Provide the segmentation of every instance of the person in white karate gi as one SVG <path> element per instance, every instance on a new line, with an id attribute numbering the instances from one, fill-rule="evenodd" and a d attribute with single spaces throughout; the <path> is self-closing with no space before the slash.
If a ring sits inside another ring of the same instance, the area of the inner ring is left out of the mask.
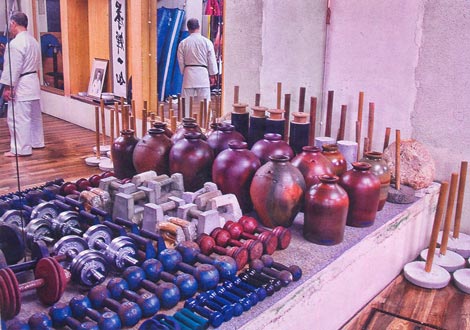
<path id="1" fill-rule="evenodd" d="M 212 42 L 207 38 L 201 35 L 199 22 L 196 18 L 192 18 L 187 21 L 187 27 L 190 35 L 179 43 L 177 54 L 178 62 L 180 70 L 183 74 L 183 80 L 181 97 L 185 98 L 186 105 L 192 95 L 195 104 L 199 106 L 199 102 L 206 99 L 209 104 L 211 99 L 210 82 L 210 76 L 215 76 L 218 72 L 214 48 Z"/>
<path id="2" fill-rule="evenodd" d="M 27 30 L 28 22 L 28 18 L 23 12 L 15 12 L 10 16 L 9 29 L 12 39 L 6 48 L 4 58 L 4 69 L 0 78 L 0 83 L 4 85 L 3 97 L 8 103 L 8 107 L 7 120 L 11 137 L 10 146 L 10 150 L 4 153 L 5 157 L 24 156 L 28 156 L 32 154 L 32 149 L 41 148 L 45 147 L 44 138 L 43 125 L 41 113 L 40 94 L 40 81 L 37 73 L 40 67 L 40 48 L 39 44 Z M 15 133 L 16 135 L 16 146 L 15 143 Z"/>

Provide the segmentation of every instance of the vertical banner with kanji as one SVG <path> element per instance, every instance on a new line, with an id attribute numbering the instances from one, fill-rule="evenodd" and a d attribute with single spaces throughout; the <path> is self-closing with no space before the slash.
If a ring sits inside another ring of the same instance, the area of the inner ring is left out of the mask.
<path id="1" fill-rule="evenodd" d="M 110 16 L 111 26 L 112 63 L 113 87 L 113 91 L 114 95 L 122 97 L 127 97 L 127 77 L 126 46 L 126 0 L 110 0 L 111 6 Z"/>

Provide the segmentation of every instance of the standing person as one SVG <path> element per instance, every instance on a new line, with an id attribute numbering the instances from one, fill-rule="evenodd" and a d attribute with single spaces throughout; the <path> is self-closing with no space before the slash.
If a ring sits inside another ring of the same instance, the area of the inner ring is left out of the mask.
<path id="1" fill-rule="evenodd" d="M 15 12 L 10 16 L 9 31 L 13 39 L 6 48 L 4 56 L 4 69 L 0 79 L 0 83 L 4 85 L 3 97 L 8 103 L 8 111 L 7 120 L 11 137 L 10 150 L 4 153 L 5 157 L 24 156 L 28 156 L 32 154 L 32 149 L 41 148 L 45 146 L 40 100 L 40 85 L 39 78 L 37 73 L 40 67 L 40 47 L 38 42 L 27 32 L 28 20 L 27 16 L 21 12 Z M 15 133 L 16 135 L 16 147 L 15 144 Z M 13 108 L 15 116 L 13 117 Z"/>
<path id="2" fill-rule="evenodd" d="M 183 74 L 182 96 L 187 100 L 192 96 L 196 104 L 205 99 L 210 102 L 211 96 L 209 75 L 213 78 L 218 72 L 213 43 L 207 38 L 201 35 L 199 22 L 196 18 L 192 18 L 187 21 L 187 27 L 190 35 L 179 43 L 177 55 L 180 70 Z"/>

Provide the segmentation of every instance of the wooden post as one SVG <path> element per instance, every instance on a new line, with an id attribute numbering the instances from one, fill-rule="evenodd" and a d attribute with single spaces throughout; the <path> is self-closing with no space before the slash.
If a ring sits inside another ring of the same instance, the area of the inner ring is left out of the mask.
<path id="1" fill-rule="evenodd" d="M 262 94 L 258 93 L 256 94 L 255 95 L 255 106 L 260 106 L 260 103 L 261 95 Z"/>
<path id="2" fill-rule="evenodd" d="M 344 140 L 345 132 L 346 119 L 347 109 L 347 105 L 342 105 L 341 107 L 340 124 L 337 137 L 337 141 Z"/>
<path id="3" fill-rule="evenodd" d="M 102 138 L 103 136 L 102 142 L 103 146 L 106 145 L 106 134 L 105 117 L 105 113 L 104 100 L 102 99 L 100 99 L 100 108 L 101 118 L 101 122 Z"/>
<path id="4" fill-rule="evenodd" d="M 369 108 L 368 127 L 368 133 L 369 143 L 368 150 L 370 151 L 372 150 L 373 140 L 374 120 L 375 107 L 375 103 L 371 102 L 369 104 Z"/>
<path id="5" fill-rule="evenodd" d="M 115 125 L 114 126 L 115 118 L 115 110 L 111 109 L 110 112 L 110 137 L 111 141 L 110 144 L 110 148 L 111 150 L 115 139 L 115 131 L 114 133 Z M 112 154 L 110 151 L 110 158 L 112 162 Z"/>
<path id="6" fill-rule="evenodd" d="M 444 225 L 440 248 L 440 254 L 445 255 L 447 251 L 447 247 L 450 230 L 451 224 L 451 220 L 452 218 L 455 199 L 457 188 L 458 177 L 458 173 L 451 173 L 451 179 L 448 198 L 446 213 L 444 221 Z"/>
<path id="7" fill-rule="evenodd" d="M 331 137 L 332 116 L 333 109 L 334 91 L 328 91 L 327 108 L 326 120 L 325 129 L 325 136 L 330 137 Z"/>
<path id="8" fill-rule="evenodd" d="M 391 128 L 390 127 L 386 127 L 384 142 L 383 152 L 384 150 L 385 152 L 385 150 L 388 146 L 391 132 Z"/>
<path id="9" fill-rule="evenodd" d="M 315 138 L 316 120 L 317 102 L 317 98 L 315 97 L 311 97 L 310 102 L 310 120 L 309 139 L 309 145 L 313 145 L 314 144 L 313 142 Z"/>
<path id="10" fill-rule="evenodd" d="M 285 94 L 284 106 L 285 114 L 284 133 L 284 141 L 289 142 L 289 130 L 290 114 L 290 110 L 291 94 Z"/>
<path id="11" fill-rule="evenodd" d="M 396 180 L 395 187 L 397 191 L 399 191 L 401 186 L 401 137 L 400 130 L 396 130 L 396 147 L 395 168 L 395 176 Z"/>
<path id="12" fill-rule="evenodd" d="M 114 103 L 114 107 L 115 113 L 114 111 L 116 123 L 116 137 L 119 136 L 120 136 L 120 129 L 119 112 L 119 103 L 117 102 Z"/>
<path id="13" fill-rule="evenodd" d="M 236 104 L 239 103 L 239 86 L 234 86 L 234 102 L 232 103 Z"/>
<path id="14" fill-rule="evenodd" d="M 95 117 L 96 141 L 96 156 L 99 160 L 100 158 L 100 130 L 99 115 L 100 117 L 99 111 L 99 107 L 96 106 L 95 109 Z"/>
<path id="15" fill-rule="evenodd" d="M 363 108 L 364 98 L 364 93 L 365 92 L 361 91 L 359 92 L 358 109 L 356 125 L 356 143 L 358 144 L 357 159 L 359 160 L 361 157 L 360 149 L 361 143 L 361 139 L 362 131 L 361 133 L 362 127 Z M 366 146 L 364 146 L 365 150 Z"/>
<path id="16" fill-rule="evenodd" d="M 306 91 L 306 87 L 300 87 L 299 100 L 299 112 L 304 112 L 305 98 Z"/>
<path id="17" fill-rule="evenodd" d="M 461 164 L 460 171 L 460 175 L 457 200 L 456 211 L 454 222 L 453 237 L 455 238 L 459 238 L 461 220 L 462 214 L 463 202 L 465 190 L 466 179 L 467 175 L 468 163 L 467 161 L 462 161 Z"/>
<path id="18" fill-rule="evenodd" d="M 277 109 L 281 109 L 281 105 L 282 89 L 282 84 L 283 83 L 279 82 L 277 84 L 277 98 L 276 107 Z"/>

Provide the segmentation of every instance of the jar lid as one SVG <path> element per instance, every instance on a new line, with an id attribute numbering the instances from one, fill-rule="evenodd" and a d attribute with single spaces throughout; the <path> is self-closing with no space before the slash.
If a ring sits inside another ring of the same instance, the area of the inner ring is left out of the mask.
<path id="1" fill-rule="evenodd" d="M 280 109 L 271 109 L 267 111 L 270 113 L 270 117 L 268 117 L 272 120 L 282 120 L 284 119 L 283 115 L 285 111 L 286 110 Z"/>
<path id="2" fill-rule="evenodd" d="M 236 103 L 232 105 L 233 107 L 233 112 L 236 113 L 246 113 L 246 109 L 248 106 L 248 104 L 242 103 Z"/>
<path id="3" fill-rule="evenodd" d="M 301 112 L 296 112 L 292 113 L 293 117 L 294 117 L 293 120 L 294 123 L 308 123 L 308 119 L 309 115 L 307 113 Z"/>
<path id="4" fill-rule="evenodd" d="M 266 111 L 269 109 L 266 107 L 258 106 L 254 106 L 251 108 L 253 111 L 252 117 L 253 116 L 254 117 L 261 118 L 265 118 L 266 114 Z"/>

